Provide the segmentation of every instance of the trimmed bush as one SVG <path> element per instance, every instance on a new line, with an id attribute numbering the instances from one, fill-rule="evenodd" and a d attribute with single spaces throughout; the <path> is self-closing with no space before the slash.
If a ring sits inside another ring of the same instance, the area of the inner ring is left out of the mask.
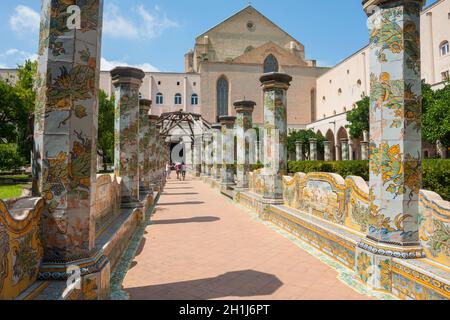
<path id="1" fill-rule="evenodd" d="M 345 178 L 350 175 L 363 177 L 362 178 L 367 181 L 369 180 L 369 161 L 335 161 L 331 162 L 319 161 L 308 161 L 298 162 L 292 161 L 288 163 L 288 170 L 291 175 L 298 172 L 308 173 L 315 172 L 325 172 L 336 173 Z M 438 193 L 443 199 L 450 201 L 450 160 L 434 159 L 423 160 L 423 189 Z"/>
<path id="2" fill-rule="evenodd" d="M 430 160 L 423 160 L 423 189 L 435 192 L 440 195 L 444 199 L 450 201 L 450 160 L 436 159 Z"/>
<path id="3" fill-rule="evenodd" d="M 0 144 L 0 170 L 4 171 L 13 170 L 17 170 L 22 166 L 26 164 L 26 160 L 20 155 L 17 144 Z"/>
<path id="4" fill-rule="evenodd" d="M 324 172 L 335 173 L 339 174 L 345 178 L 350 175 L 355 175 L 361 177 L 367 181 L 369 178 L 369 165 L 368 161 L 331 161 L 327 162 L 323 161 L 306 161 L 298 162 L 292 161 L 288 163 L 288 171 L 293 174 L 299 172 L 307 173 L 316 172 Z"/>

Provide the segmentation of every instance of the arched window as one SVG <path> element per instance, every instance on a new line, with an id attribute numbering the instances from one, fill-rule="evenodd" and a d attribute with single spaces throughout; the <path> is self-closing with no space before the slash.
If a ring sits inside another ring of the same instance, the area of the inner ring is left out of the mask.
<path id="1" fill-rule="evenodd" d="M 197 94 L 193 94 L 191 97 L 191 105 L 198 105 L 198 96 Z"/>
<path id="2" fill-rule="evenodd" d="M 175 95 L 175 105 L 181 105 L 182 103 L 182 95 L 178 93 Z"/>
<path id="3" fill-rule="evenodd" d="M 164 103 L 164 98 L 162 93 L 157 93 L 156 98 L 156 104 L 161 105 Z"/>
<path id="4" fill-rule="evenodd" d="M 278 72 L 279 70 L 279 65 L 277 59 L 271 54 L 268 56 L 267 56 L 264 62 L 264 73 L 274 72 Z"/>
<path id="5" fill-rule="evenodd" d="M 440 46 L 440 50 L 441 56 L 444 56 L 450 53 L 450 46 L 448 41 L 444 41 Z"/>
<path id="6" fill-rule="evenodd" d="M 222 76 L 218 81 L 217 84 L 217 117 L 224 116 L 228 115 L 228 104 L 229 96 L 228 98 L 229 92 L 229 84 L 226 78 Z"/>

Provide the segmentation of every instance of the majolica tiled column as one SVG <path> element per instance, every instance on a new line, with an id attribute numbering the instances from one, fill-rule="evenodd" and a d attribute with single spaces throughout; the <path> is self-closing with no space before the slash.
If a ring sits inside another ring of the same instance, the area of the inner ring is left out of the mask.
<path id="1" fill-rule="evenodd" d="M 332 161 L 331 144 L 331 142 L 329 141 L 324 141 L 324 160 L 327 161 Z"/>
<path id="2" fill-rule="evenodd" d="M 196 177 L 200 177 L 202 172 L 202 160 L 203 162 L 202 155 L 202 148 L 203 140 L 201 135 L 198 135 L 194 137 L 194 142 L 193 146 L 194 150 L 194 173 Z"/>
<path id="3" fill-rule="evenodd" d="M 347 139 L 342 139 L 340 140 L 341 144 L 341 157 L 342 161 L 348 161 L 349 159 L 349 140 Z"/>
<path id="4" fill-rule="evenodd" d="M 309 139 L 310 145 L 310 160 L 313 161 L 317 161 L 318 157 L 317 150 L 317 139 Z"/>
<path id="5" fill-rule="evenodd" d="M 354 149 L 355 145 L 353 140 L 351 138 L 348 142 L 348 154 L 349 160 L 355 160 L 354 157 Z"/>
<path id="6" fill-rule="evenodd" d="M 213 135 L 213 178 L 217 180 L 221 179 L 222 157 L 222 141 L 221 126 L 220 124 L 212 125 Z"/>
<path id="7" fill-rule="evenodd" d="M 223 116 L 219 118 L 222 128 L 222 164 L 221 185 L 226 188 L 235 184 L 234 177 L 234 171 L 233 167 L 235 162 L 234 155 L 234 141 L 235 133 L 234 127 L 236 118 L 231 116 Z"/>
<path id="8" fill-rule="evenodd" d="M 287 91 L 293 78 L 286 74 L 276 73 L 269 73 L 263 75 L 260 79 L 264 93 L 264 170 L 265 189 L 264 196 L 265 201 L 273 203 L 283 203 L 283 192 L 282 181 L 283 177 L 287 172 Z"/>
<path id="9" fill-rule="evenodd" d="M 183 136 L 182 139 L 183 147 L 184 153 L 183 151 L 184 156 L 184 160 L 186 167 L 187 168 L 191 168 L 192 162 L 192 140 L 190 136 Z"/>
<path id="10" fill-rule="evenodd" d="M 252 137 L 250 130 L 253 128 L 253 123 L 252 114 L 256 103 L 252 101 L 240 101 L 233 103 L 236 111 L 236 119 L 235 126 L 236 130 L 237 152 L 237 188 L 242 189 L 248 188 L 249 183 L 248 178 L 248 174 L 250 170 L 250 149 L 256 141 L 249 141 Z"/>
<path id="11" fill-rule="evenodd" d="M 213 140 L 212 132 L 206 132 L 203 137 L 204 139 L 205 149 L 204 153 L 205 159 L 204 161 L 205 165 L 205 176 L 210 177 L 212 176 L 213 159 L 212 156 L 212 138 Z"/>
<path id="12" fill-rule="evenodd" d="M 296 141 L 295 146 L 296 144 L 296 161 L 304 161 L 303 148 L 303 142 L 301 141 Z"/>
<path id="13" fill-rule="evenodd" d="M 95 212 L 98 106 L 98 96 L 103 2 L 99 0 L 86 1 L 78 4 L 81 16 L 81 24 L 78 29 L 68 29 L 67 9 L 72 3 L 60 0 L 43 0 L 41 8 L 41 29 L 38 56 L 37 90 L 33 155 L 33 195 L 45 197 L 48 207 L 42 220 L 44 260 L 41 266 L 41 278 L 55 280 L 67 278 L 67 266 L 83 266 L 82 275 L 98 272 L 108 265 L 108 261 L 95 248 Z M 28 243 L 24 240 L 24 252 L 20 243 L 16 249 L 19 259 L 35 259 L 36 253 L 26 251 Z M 31 269 L 24 271 L 26 277 Z M 36 262 L 31 262 L 30 267 L 34 266 Z M 29 275 L 34 275 L 34 270 Z"/>
<path id="14" fill-rule="evenodd" d="M 207 142 L 208 136 L 205 132 L 202 137 L 201 146 L 201 160 L 202 158 L 201 165 L 201 174 L 202 176 L 206 176 L 207 170 Z"/>
<path id="15" fill-rule="evenodd" d="M 420 46 L 420 13 L 425 1 L 419 0 L 404 0 L 390 1 L 372 0 L 364 2 L 365 9 L 369 16 L 370 34 L 371 84 L 370 129 L 370 199 L 367 238 L 358 244 L 356 268 L 362 280 L 379 289 L 390 290 L 390 272 L 388 267 L 392 257 L 408 259 L 422 257 L 422 251 L 418 245 L 419 192 L 421 188 L 421 97 Z"/>
<path id="16" fill-rule="evenodd" d="M 368 160 L 369 144 L 369 142 L 363 141 L 361 143 L 361 160 Z"/>
<path id="17" fill-rule="evenodd" d="M 140 188 L 140 192 L 146 193 L 149 192 L 150 182 L 150 149 L 149 151 L 150 137 L 151 134 L 150 129 L 149 118 L 148 118 L 150 109 L 152 104 L 151 100 L 141 99 L 139 102 L 139 172 Z"/>
<path id="18" fill-rule="evenodd" d="M 159 119 L 159 117 L 155 115 L 148 115 L 149 127 L 149 142 L 148 146 L 149 152 L 148 156 L 149 162 L 149 191 L 154 192 L 159 190 L 158 177 L 157 142 L 157 122 Z"/>
<path id="19" fill-rule="evenodd" d="M 117 67 L 110 72 L 115 90 L 116 105 L 115 116 L 115 174 L 122 178 L 121 187 L 121 201 L 123 207 L 135 207 L 139 202 L 139 90 L 145 75 L 143 71 L 138 69 L 126 67 Z"/>

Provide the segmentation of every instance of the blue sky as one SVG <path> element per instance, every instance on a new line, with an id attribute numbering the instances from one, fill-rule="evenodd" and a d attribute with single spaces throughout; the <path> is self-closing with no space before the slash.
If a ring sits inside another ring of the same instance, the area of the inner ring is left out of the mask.
<path id="1" fill-rule="evenodd" d="M 102 49 L 102 68 L 107 69 L 119 64 L 138 66 L 148 71 L 183 71 L 184 53 L 193 47 L 195 37 L 247 6 L 249 2 L 242 0 L 105 0 L 104 31 Z M 332 66 L 366 45 L 368 40 L 366 24 L 366 17 L 361 8 L 361 0 L 285 0 L 281 1 L 269 0 L 252 0 L 251 4 L 279 26 L 305 45 L 307 59 L 316 59 L 321 66 Z M 2 40 L 0 44 L 0 67 L 14 67 L 28 58 L 35 58 L 37 49 L 40 0 L 2 0 L 0 4 L 0 32 Z M 427 6 L 435 1 L 427 0 Z"/>

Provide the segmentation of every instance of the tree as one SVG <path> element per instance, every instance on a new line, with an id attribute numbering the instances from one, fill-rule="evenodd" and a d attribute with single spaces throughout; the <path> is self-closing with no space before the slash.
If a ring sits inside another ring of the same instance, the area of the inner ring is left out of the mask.
<path id="1" fill-rule="evenodd" d="M 114 132 L 115 106 L 114 97 L 108 98 L 106 93 L 102 89 L 99 92 L 99 107 L 98 130 L 98 148 L 99 152 L 103 159 L 104 169 L 106 171 L 108 163 L 114 163 Z"/>
<path id="2" fill-rule="evenodd" d="M 364 131 L 368 132 L 370 127 L 369 123 L 370 113 L 369 109 L 370 107 L 370 97 L 364 96 L 360 101 L 356 102 L 357 107 L 348 113 L 347 114 L 347 121 L 351 124 L 346 126 L 349 130 L 350 137 L 353 139 L 357 139 L 361 137 Z"/>
<path id="3" fill-rule="evenodd" d="M 296 142 L 299 141 L 303 142 L 304 150 L 306 149 L 309 153 L 310 144 L 309 140 L 312 139 L 317 139 L 318 141 L 318 152 L 323 152 L 324 148 L 324 144 L 323 143 L 325 139 L 322 135 L 318 134 L 316 134 L 313 130 L 309 129 L 309 130 L 297 130 L 290 133 L 288 137 L 288 154 L 295 153 L 296 151 Z"/>
<path id="4" fill-rule="evenodd" d="M 32 151 L 34 119 L 33 115 L 36 97 L 35 87 L 34 86 L 37 73 L 37 62 L 28 60 L 23 64 L 25 65 L 18 66 L 18 80 L 15 87 L 22 102 L 23 111 L 22 112 L 23 117 L 18 121 L 18 152 L 26 159 L 30 159 L 31 149 Z"/>
<path id="5" fill-rule="evenodd" d="M 429 85 L 425 84 L 422 86 L 423 96 L 423 105 L 422 128 L 423 137 L 428 141 L 432 143 L 441 142 L 444 147 L 449 148 L 450 146 L 450 82 L 446 82 L 444 88 L 433 91 Z"/>
<path id="6" fill-rule="evenodd" d="M 22 100 L 16 88 L 0 80 L 0 143 L 17 143 L 19 139 L 18 131 L 19 125 L 23 120 L 23 117 L 27 115 L 24 111 L 25 108 Z"/>

